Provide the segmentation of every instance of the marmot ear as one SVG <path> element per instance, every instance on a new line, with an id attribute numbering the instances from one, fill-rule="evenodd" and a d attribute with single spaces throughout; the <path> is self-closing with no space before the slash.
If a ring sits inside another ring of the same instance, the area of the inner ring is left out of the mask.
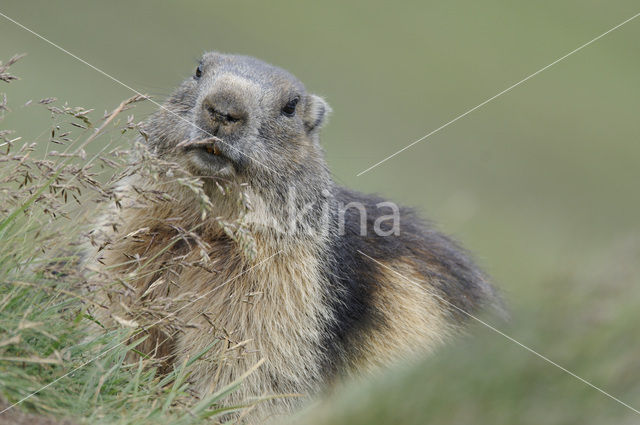
<path id="1" fill-rule="evenodd" d="M 308 98 L 304 113 L 303 119 L 307 132 L 311 133 L 320 129 L 326 120 L 331 111 L 330 107 L 325 100 L 318 96 L 311 94 Z"/>

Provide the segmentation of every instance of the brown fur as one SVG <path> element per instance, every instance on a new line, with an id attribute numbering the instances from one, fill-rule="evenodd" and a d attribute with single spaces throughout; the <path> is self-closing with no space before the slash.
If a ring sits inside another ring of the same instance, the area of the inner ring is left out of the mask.
<path id="1" fill-rule="evenodd" d="M 311 245 L 290 245 L 281 243 L 264 234 L 256 238 L 258 256 L 250 260 L 224 232 L 214 219 L 207 220 L 197 232 L 209 245 L 208 255 L 212 260 L 207 269 L 174 265 L 167 267 L 178 256 L 184 256 L 183 263 L 188 264 L 200 260 L 200 251 L 195 245 L 189 246 L 165 220 L 181 216 L 180 225 L 184 228 L 193 228 L 202 223 L 197 213 L 182 209 L 179 205 L 192 205 L 198 201 L 186 192 L 182 201 L 133 207 L 138 201 L 128 185 L 122 188 L 123 207 L 102 218 L 103 237 L 114 242 L 97 254 L 100 263 L 112 266 L 107 272 L 113 281 L 132 273 L 143 276 L 126 283 L 134 290 L 113 291 L 113 286 L 103 292 L 103 303 L 113 306 L 109 313 L 98 311 L 98 316 L 110 322 L 107 316 L 111 315 L 142 323 L 149 323 L 153 318 L 138 316 L 136 308 L 142 298 L 146 304 L 158 299 L 164 300 L 156 319 L 176 312 L 177 322 L 170 326 L 164 321 L 153 327 L 138 349 L 162 358 L 171 358 L 178 366 L 218 338 L 222 341 L 193 367 L 191 378 L 201 394 L 209 393 L 232 382 L 263 358 L 266 362 L 245 380 L 240 391 L 235 392 L 226 400 L 232 405 L 265 396 L 296 394 L 295 398 L 282 398 L 277 402 L 264 402 L 257 405 L 256 412 L 282 411 L 282 405 L 299 405 L 299 398 L 318 391 L 321 378 L 315 355 L 319 349 L 322 327 L 320 320 L 329 314 L 323 306 L 319 285 L 318 248 Z M 114 222 L 119 223 L 117 232 L 112 231 Z M 176 187 L 172 193 L 185 191 Z M 121 237 L 134 233 L 134 237 Z M 202 293 L 208 296 L 197 299 Z"/>
<path id="2" fill-rule="evenodd" d="M 379 285 L 374 294 L 374 303 L 377 309 L 384 313 L 386 325 L 367 334 L 362 343 L 363 354 L 361 358 L 363 362 L 361 366 L 371 370 L 391 363 L 400 357 L 411 358 L 418 354 L 422 354 L 433 349 L 442 343 L 453 332 L 453 327 L 447 321 L 444 313 L 447 309 L 429 286 L 420 284 L 422 278 L 411 263 L 402 260 L 385 264 L 389 269 L 381 268 Z"/>

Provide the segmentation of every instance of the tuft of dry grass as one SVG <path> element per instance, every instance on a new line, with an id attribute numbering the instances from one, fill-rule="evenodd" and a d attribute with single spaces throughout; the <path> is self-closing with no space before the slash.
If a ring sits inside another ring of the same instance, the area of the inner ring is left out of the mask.
<path id="1" fill-rule="evenodd" d="M 13 75 L 8 72 L 10 67 L 27 54 L 17 54 L 13 56 L 4 64 L 0 60 L 0 81 L 8 82 L 19 79 L 18 77 Z"/>
<path id="2" fill-rule="evenodd" d="M 143 296 L 134 315 L 113 316 L 111 323 L 101 323 L 89 312 L 106 308 L 93 294 L 91 285 L 99 285 L 115 292 L 130 291 L 127 282 L 108 273 L 82 269 L 83 244 L 92 244 L 99 249 L 117 241 L 101 239 L 90 223 L 93 217 L 108 204 L 119 205 L 122 201 L 117 189 L 119 182 L 136 173 L 154 181 L 169 178 L 196 194 L 200 202 L 202 219 L 208 215 L 212 205 L 204 190 L 202 181 L 175 164 L 156 158 L 141 141 L 125 146 L 121 143 L 137 137 L 144 141 L 145 134 L 132 112 L 136 104 L 145 100 L 145 96 L 133 96 L 99 118 L 92 109 L 71 106 L 52 97 L 45 97 L 26 106 L 44 108 L 51 114 L 51 127 L 37 141 L 26 140 L 9 129 L 0 131 L 0 398 L 19 405 L 11 409 L 22 409 L 49 416 L 70 417 L 79 423 L 130 424 L 170 424 L 213 423 L 230 412 L 242 410 L 245 406 L 225 407 L 223 398 L 240 385 L 241 379 L 203 399 L 192 393 L 188 379 L 190 368 L 209 350 L 223 342 L 219 340 L 183 365 L 167 365 L 162 358 L 136 354 L 151 323 L 160 323 L 169 335 L 183 325 L 170 313 L 179 304 L 189 300 L 164 299 L 145 304 Z M 173 265 L 184 267 L 209 267 L 208 246 L 193 230 L 175 227 L 177 240 L 188 240 L 200 251 L 200 259 L 189 262 L 177 256 Z M 248 252 L 256 248 L 241 223 L 221 223 L 226 232 L 245 246 Z M 138 188 L 140 198 L 149 203 L 168 202 L 172 195 L 163 191 Z M 25 55 L 16 55 L 0 66 L 0 80 L 10 84 L 18 80 L 10 68 Z M 0 93 L 0 123 L 11 110 L 7 97 Z M 128 278 L 135 279 L 152 272 L 141 264 Z M 87 154 L 87 147 L 99 141 L 100 147 L 95 154 Z M 145 228 L 124 236 L 132 239 Z"/>

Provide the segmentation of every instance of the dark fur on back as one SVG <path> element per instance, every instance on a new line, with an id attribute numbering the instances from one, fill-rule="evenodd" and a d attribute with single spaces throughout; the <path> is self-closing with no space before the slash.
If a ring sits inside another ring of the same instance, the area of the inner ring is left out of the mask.
<path id="1" fill-rule="evenodd" d="M 433 284 L 439 296 L 446 301 L 442 305 L 453 322 L 459 322 L 467 318 L 460 310 L 473 314 L 487 304 L 494 304 L 497 299 L 494 288 L 487 282 L 486 276 L 474 263 L 466 251 L 450 238 L 434 230 L 410 208 L 400 207 L 400 235 L 379 236 L 373 231 L 364 236 L 360 234 L 361 218 L 357 211 L 352 209 L 345 211 L 344 235 L 337 235 L 331 243 L 324 273 L 327 280 L 327 300 L 334 313 L 335 321 L 329 323 L 324 342 L 328 355 L 327 371 L 333 373 L 350 366 L 350 359 L 358 358 L 358 337 L 372 328 L 384 328 L 386 320 L 402 320 L 402 318 L 389 318 L 372 306 L 372 293 L 385 285 L 379 278 L 381 266 L 369 257 L 383 264 L 391 264 L 396 259 L 411 260 L 424 278 L 419 284 Z M 363 194 L 337 186 L 335 196 L 343 206 L 356 201 L 366 207 L 366 229 L 372 229 L 380 213 L 376 205 L 386 200 L 377 196 Z"/>

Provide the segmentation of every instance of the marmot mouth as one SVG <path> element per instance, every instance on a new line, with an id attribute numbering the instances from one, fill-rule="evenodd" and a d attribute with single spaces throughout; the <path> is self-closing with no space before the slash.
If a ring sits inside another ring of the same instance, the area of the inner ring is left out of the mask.
<path id="1" fill-rule="evenodd" d="M 197 173 L 203 173 L 207 174 L 212 173 L 216 174 L 229 170 L 236 172 L 236 165 L 233 159 L 227 155 L 228 151 L 225 149 L 227 142 L 214 136 L 203 139 L 191 140 L 186 140 L 177 144 L 175 150 L 188 155 L 191 163 L 195 168 Z"/>
<path id="2" fill-rule="evenodd" d="M 219 147 L 219 143 L 226 143 L 221 139 L 213 136 L 205 139 L 193 140 L 186 140 L 178 144 L 175 148 L 181 148 L 186 151 L 195 150 L 202 150 L 212 155 L 217 156 L 222 154 Z"/>

